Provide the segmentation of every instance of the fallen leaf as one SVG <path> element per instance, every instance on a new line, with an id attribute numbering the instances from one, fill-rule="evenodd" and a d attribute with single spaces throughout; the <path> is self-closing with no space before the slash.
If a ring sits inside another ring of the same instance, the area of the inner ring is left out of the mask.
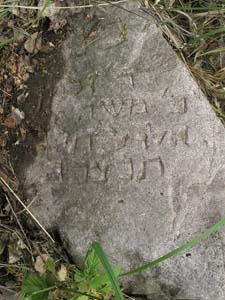
<path id="1" fill-rule="evenodd" d="M 67 277 L 68 272 L 67 271 L 66 267 L 63 265 L 61 265 L 61 266 L 58 272 L 57 271 L 57 276 L 59 281 L 65 281 Z"/>
<path id="2" fill-rule="evenodd" d="M 11 128 L 11 129 L 16 127 L 16 120 L 14 116 L 12 115 L 14 114 L 9 114 L 6 118 L 4 123 L 7 128 Z"/>
<path id="3" fill-rule="evenodd" d="M 17 124 L 18 124 L 24 119 L 25 115 L 23 111 L 21 111 L 17 108 L 13 106 L 12 107 L 12 113 L 16 120 L 17 120 Z"/>
<path id="4" fill-rule="evenodd" d="M 33 54 L 37 54 L 40 50 L 42 46 L 42 42 L 41 37 L 38 32 L 36 32 L 31 35 L 30 36 L 24 44 L 24 48 L 30 53 Z"/>
<path id="5" fill-rule="evenodd" d="M 38 273 L 43 274 L 46 272 L 45 265 L 45 264 L 49 257 L 50 256 L 46 254 L 42 254 L 44 255 L 38 256 L 36 258 L 36 262 L 35 260 L 34 268 Z"/>
<path id="6" fill-rule="evenodd" d="M 25 116 L 23 111 L 20 111 L 17 107 L 16 109 L 13 105 L 12 107 L 12 113 L 7 116 L 4 123 L 7 128 L 11 128 L 11 129 L 16 127 L 17 126 L 21 123 Z"/>

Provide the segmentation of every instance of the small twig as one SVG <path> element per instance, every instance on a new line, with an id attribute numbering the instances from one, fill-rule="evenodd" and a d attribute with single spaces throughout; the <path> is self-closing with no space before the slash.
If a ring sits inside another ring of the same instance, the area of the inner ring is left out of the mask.
<path id="1" fill-rule="evenodd" d="M 127 294 L 123 293 L 124 298 L 127 299 L 134 300 L 136 299 L 132 297 Z"/>
<path id="2" fill-rule="evenodd" d="M 0 227 L 4 228 L 5 230 L 10 232 L 14 232 L 14 230 L 7 226 L 0 223 Z"/>
<path id="3" fill-rule="evenodd" d="M 21 240 L 22 239 L 20 235 L 17 231 L 17 230 L 14 229 L 14 230 L 2 224 L 0 224 L 0 227 L 5 229 L 5 230 L 10 232 L 11 233 L 15 234 L 17 237 L 17 238 Z M 33 250 L 30 250 L 30 251 L 31 256 L 33 256 L 32 252 L 31 251 Z"/>
<path id="4" fill-rule="evenodd" d="M 10 264 L 0 263 L 0 268 L 11 268 L 12 267 L 18 269 L 23 269 L 29 271 L 33 272 L 31 271 L 34 271 L 30 268 L 20 265 Z"/>
<path id="5" fill-rule="evenodd" d="M 0 227 L 11 233 L 15 233 L 20 240 L 21 238 L 21 237 L 17 231 L 18 230 L 12 229 L 9 227 L 0 223 Z"/>
<path id="6" fill-rule="evenodd" d="M 16 294 L 16 291 L 11 289 L 12 288 L 10 288 L 0 285 L 0 290 L 1 290 L 14 294 Z"/>
<path id="7" fill-rule="evenodd" d="M 9 96 L 9 97 L 13 96 L 4 90 L 0 88 L 0 91 Z"/>
<path id="8" fill-rule="evenodd" d="M 35 198 L 33 199 L 28 203 L 26 207 L 28 208 L 32 206 L 32 205 L 35 201 Z M 21 210 L 17 212 L 17 215 L 19 215 L 23 213 L 24 213 L 25 209 L 21 209 Z"/>
<path id="9" fill-rule="evenodd" d="M 121 3 L 127 2 L 127 0 L 122 0 L 118 1 L 107 3 L 91 4 L 87 5 L 69 6 L 61 6 L 63 7 L 57 6 L 52 7 L 57 10 L 66 9 L 76 9 L 89 8 L 99 6 L 106 6 L 112 4 L 110 5 L 115 5 Z M 39 6 L 33 6 L 15 5 L 7 5 L 4 4 L 0 5 L 1 8 L 18 8 L 27 9 L 38 10 L 42 10 L 43 8 L 43 6 L 37 7 Z"/>
<path id="10" fill-rule="evenodd" d="M 23 207 L 26 211 L 36 223 L 48 237 L 53 243 L 55 243 L 54 239 L 51 236 L 47 231 L 41 224 L 37 219 L 26 206 L 23 202 L 18 196 L 7 183 L 1 176 L 0 179 L 0 180 L 2 183 L 15 198 Z"/>
<path id="11" fill-rule="evenodd" d="M 27 243 L 28 249 L 29 247 L 29 251 L 31 255 L 32 256 L 33 256 L 32 253 L 32 249 L 28 239 L 23 228 L 21 223 L 16 214 L 9 199 L 7 195 L 5 195 L 7 201 L 11 210 L 11 211 L 15 218 L 17 223 L 18 223 L 18 227 L 19 226 L 22 233 Z"/>

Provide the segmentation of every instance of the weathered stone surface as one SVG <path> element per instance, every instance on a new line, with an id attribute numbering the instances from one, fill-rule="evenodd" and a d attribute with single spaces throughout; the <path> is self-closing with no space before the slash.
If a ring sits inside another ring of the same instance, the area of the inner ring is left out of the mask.
<path id="1" fill-rule="evenodd" d="M 0 300 L 14 300 L 18 299 L 19 296 L 12 293 L 6 292 L 4 289 L 3 291 L 0 287 Z"/>
<path id="2" fill-rule="evenodd" d="M 90 242 L 97 240 L 101 242 L 113 262 L 121 265 L 126 270 L 164 254 L 214 223 L 225 213 L 224 193 L 225 143 L 224 129 L 197 85 L 191 77 L 185 67 L 163 38 L 158 28 L 150 21 L 117 8 L 108 8 L 106 12 L 99 11 L 94 19 L 81 16 L 74 17 L 72 31 L 64 46 L 65 67 L 63 79 L 59 82 L 53 101 L 50 129 L 45 143 L 47 148 L 39 153 L 34 162 L 26 171 L 26 189 L 34 203 L 33 210 L 44 226 L 58 228 L 62 236 L 68 243 L 68 248 L 75 258 L 82 257 Z M 187 253 L 165 263 L 133 280 L 130 287 L 134 292 L 148 294 L 150 299 L 225 300 L 224 254 L 225 232 L 222 230 Z M 137 14 L 142 13 L 130 2 L 132 8 Z"/>

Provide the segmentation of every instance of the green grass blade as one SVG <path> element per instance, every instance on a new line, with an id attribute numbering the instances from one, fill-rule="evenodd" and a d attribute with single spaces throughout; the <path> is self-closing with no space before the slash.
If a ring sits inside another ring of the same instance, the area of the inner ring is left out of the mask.
<path id="1" fill-rule="evenodd" d="M 187 250 L 198 244 L 200 242 L 205 239 L 213 233 L 215 232 L 223 226 L 225 225 L 225 217 L 218 222 L 190 241 L 179 247 L 175 249 L 163 256 L 155 260 L 145 264 L 142 266 L 128 272 L 121 274 L 121 276 L 133 275 L 133 274 L 142 272 L 143 271 L 149 268 L 151 268 L 166 260 L 175 256 L 186 250 Z"/>
<path id="2" fill-rule="evenodd" d="M 192 44 L 202 39 L 206 39 L 213 36 L 218 34 L 221 33 L 225 32 L 225 27 L 220 27 L 222 28 L 218 28 L 205 33 L 198 36 L 192 39 L 188 44 Z"/>
<path id="3" fill-rule="evenodd" d="M 212 0 L 216 3 L 221 4 L 221 2 L 225 3 L 225 0 Z"/>
<path id="4" fill-rule="evenodd" d="M 185 8 L 181 7 L 178 7 L 178 8 L 183 10 L 186 11 L 201 11 L 205 12 L 206 10 L 206 12 L 215 11 L 223 11 L 225 8 L 220 6 L 207 6 L 203 7 L 186 7 L 188 8 L 184 7 Z"/>
<path id="5" fill-rule="evenodd" d="M 52 286 L 38 291 L 33 292 L 32 295 L 35 295 L 42 294 L 49 291 L 56 289 L 56 286 Z"/>
<path id="6" fill-rule="evenodd" d="M 15 40 L 15 37 L 13 37 L 8 39 L 7 39 L 1 42 L 0 43 L 0 48 L 1 48 L 9 44 Z"/>
<path id="7" fill-rule="evenodd" d="M 50 5 L 52 1 L 53 0 L 46 0 L 42 8 L 39 13 L 39 17 L 43 16 L 42 15 L 45 11 Z"/>
<path id="8" fill-rule="evenodd" d="M 213 54 L 217 54 L 225 51 L 225 47 L 221 47 L 221 48 L 214 49 L 203 53 L 199 55 L 199 57 Z"/>
<path id="9" fill-rule="evenodd" d="M 225 120 L 225 113 L 220 109 L 214 106 L 212 106 L 213 109 L 219 116 L 220 117 L 224 120 Z"/>
<path id="10" fill-rule="evenodd" d="M 5 16 L 9 13 L 9 9 L 7 8 L 0 11 L 0 18 Z"/>
<path id="11" fill-rule="evenodd" d="M 117 279 L 112 268 L 104 251 L 101 246 L 98 242 L 96 242 L 92 244 L 91 247 L 96 253 L 103 266 L 105 271 L 108 276 L 113 288 L 115 292 L 116 300 L 122 300 L 123 298 L 122 293 L 119 286 Z"/>

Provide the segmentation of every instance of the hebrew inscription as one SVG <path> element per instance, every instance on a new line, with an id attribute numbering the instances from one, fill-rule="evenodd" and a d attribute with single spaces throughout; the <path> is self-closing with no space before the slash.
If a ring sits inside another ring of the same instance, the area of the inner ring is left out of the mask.
<path id="1" fill-rule="evenodd" d="M 105 164 L 105 162 L 103 161 L 95 161 L 97 162 L 92 162 L 88 167 L 88 181 L 99 182 L 106 182 L 108 178 L 109 165 Z"/>
<path id="2" fill-rule="evenodd" d="M 140 169 L 137 177 L 139 181 L 140 180 L 148 180 L 154 177 L 159 177 L 164 175 L 164 165 L 160 157 L 152 159 L 145 161 L 143 161 L 140 165 Z"/>
<path id="3" fill-rule="evenodd" d="M 150 104 L 140 97 L 123 97 L 125 98 L 118 97 L 108 98 L 104 98 L 94 102 L 90 106 L 86 106 L 84 110 L 79 112 L 76 133 L 65 140 L 67 147 L 69 153 L 74 153 L 75 159 L 82 160 L 83 164 L 78 167 L 80 175 L 75 181 L 79 184 L 93 182 L 105 184 L 112 178 L 116 177 L 121 180 L 130 181 L 135 180 L 138 182 L 150 181 L 154 178 L 159 178 L 164 175 L 166 167 L 162 157 L 159 154 L 160 150 L 168 146 L 174 148 L 181 146 L 188 146 L 188 127 L 184 125 L 175 125 L 170 128 L 165 128 L 164 124 L 160 127 L 155 127 L 152 117 L 156 118 L 155 113 Z M 187 112 L 186 98 L 179 98 L 178 100 L 174 99 L 170 113 L 178 112 L 182 114 Z M 132 147 L 141 153 L 142 156 L 132 155 Z M 121 153 L 121 157 L 115 160 L 110 155 L 117 153 Z M 120 122 L 127 122 L 125 127 L 121 126 Z M 85 123 L 81 122 L 85 119 Z"/>
<path id="4" fill-rule="evenodd" d="M 132 98 L 131 97 L 130 104 L 130 112 L 131 116 L 133 114 L 141 114 L 146 113 L 148 112 L 148 108 L 145 100 L 144 99 Z"/>

